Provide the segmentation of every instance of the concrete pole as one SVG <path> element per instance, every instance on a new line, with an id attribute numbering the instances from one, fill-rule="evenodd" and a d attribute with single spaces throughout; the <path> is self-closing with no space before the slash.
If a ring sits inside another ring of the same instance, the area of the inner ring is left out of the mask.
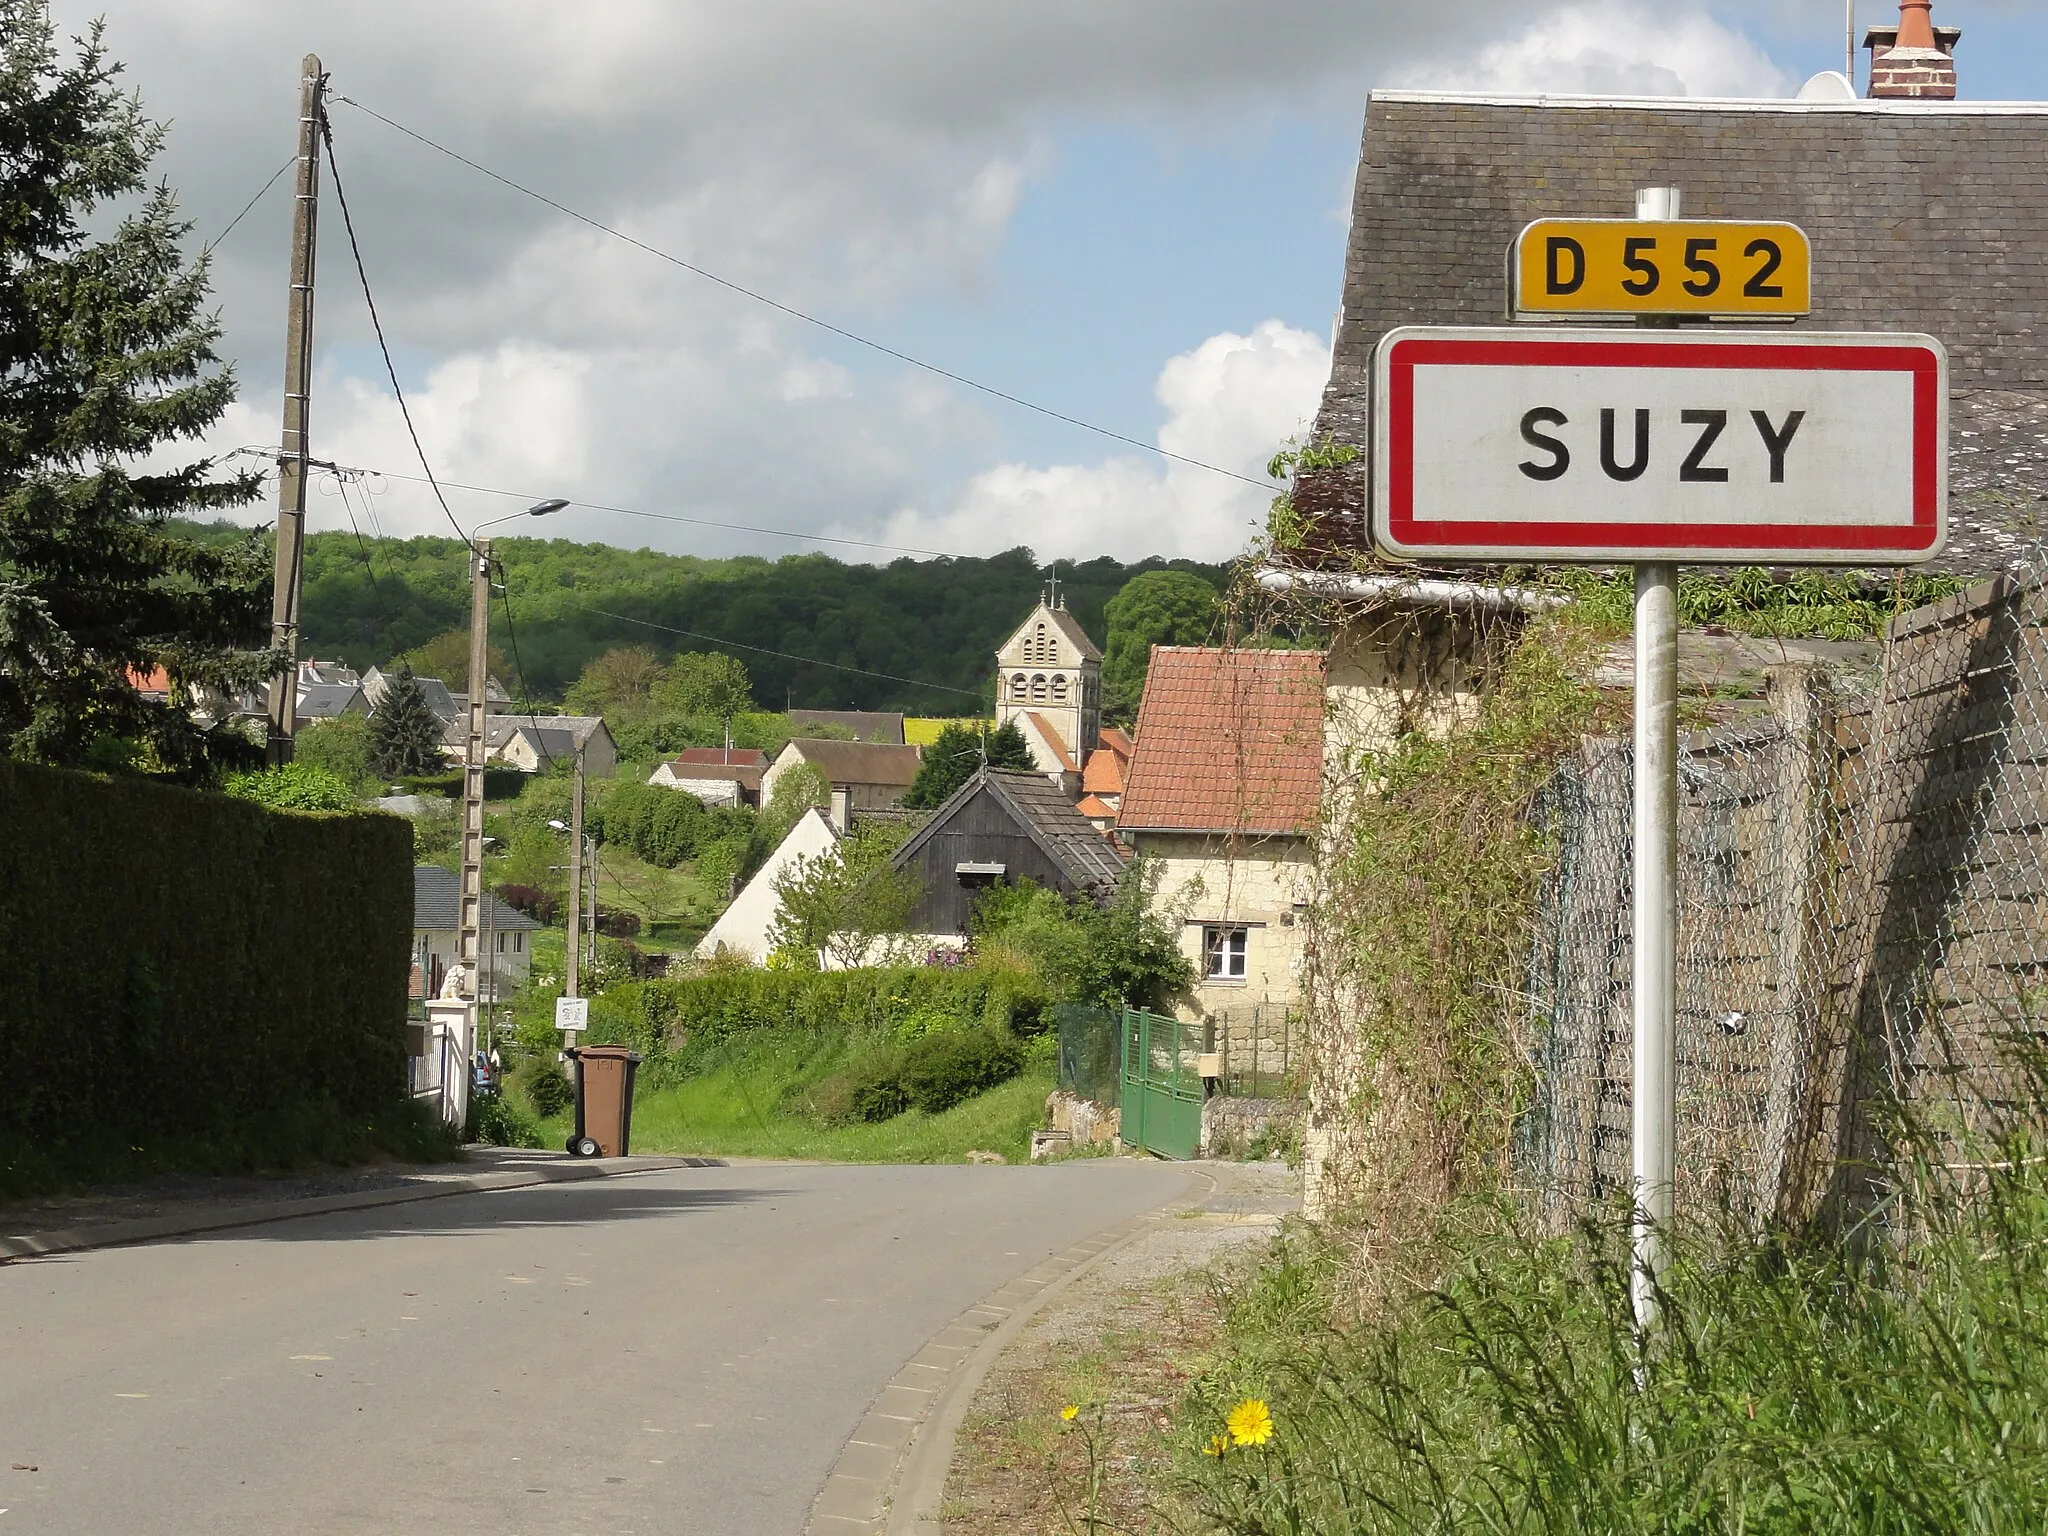
<path id="1" fill-rule="evenodd" d="M 275 542 L 272 645 L 289 649 L 286 668 L 271 680 L 268 703 L 267 760 L 273 767 L 291 761 L 295 731 L 298 641 L 309 442 L 309 403 L 312 354 L 320 127 L 325 78 L 319 56 L 308 54 L 302 62 L 297 176 L 291 247 L 282 433 L 279 457 L 278 516 Z"/>
<path id="2" fill-rule="evenodd" d="M 568 907 L 565 949 L 565 996 L 579 997 L 582 933 L 582 892 L 585 804 L 585 752 L 579 745 L 574 765 L 568 874 Z"/>
<path id="3" fill-rule="evenodd" d="M 481 981 L 480 953 L 481 941 L 486 688 L 488 681 L 487 643 L 491 562 L 489 540 L 476 540 L 471 559 L 471 587 L 470 674 L 465 752 L 458 958 L 467 972 L 468 998 L 477 1000 Z"/>
<path id="4" fill-rule="evenodd" d="M 1675 1006 L 1677 947 L 1676 857 L 1677 783 L 1677 567 L 1671 562 L 1643 562 L 1635 566 L 1634 646 L 1635 650 L 1633 854 L 1632 1298 L 1637 1325 L 1647 1334 L 1658 1324 L 1654 1287 L 1667 1259 L 1675 1177 Z M 1678 188 L 1647 188 L 1637 192 L 1637 218 L 1669 221 L 1681 217 L 1681 196 Z"/>

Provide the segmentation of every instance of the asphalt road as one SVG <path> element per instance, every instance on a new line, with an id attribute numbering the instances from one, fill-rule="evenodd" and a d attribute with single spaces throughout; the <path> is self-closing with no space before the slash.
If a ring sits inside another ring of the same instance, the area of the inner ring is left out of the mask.
<path id="1" fill-rule="evenodd" d="M 1047 1167 L 869 1167 L 751 1164 L 478 1195 L 266 1225 L 208 1237 L 0 1265 L 0 1533 L 209 1532 L 702 1533 L 706 1536 L 797 1536 L 842 1445 L 889 1376 L 960 1312 L 1049 1255 L 1120 1219 L 1195 1193 L 1192 1176 L 1170 1164 L 1108 1159 Z"/>

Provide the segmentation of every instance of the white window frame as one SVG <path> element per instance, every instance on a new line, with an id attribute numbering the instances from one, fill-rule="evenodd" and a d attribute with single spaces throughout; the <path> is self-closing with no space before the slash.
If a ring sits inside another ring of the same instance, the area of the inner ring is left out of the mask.
<path id="1" fill-rule="evenodd" d="M 1249 926 L 1236 924 L 1207 924 L 1202 927 L 1204 982 L 1211 984 L 1243 984 L 1248 978 Z"/>

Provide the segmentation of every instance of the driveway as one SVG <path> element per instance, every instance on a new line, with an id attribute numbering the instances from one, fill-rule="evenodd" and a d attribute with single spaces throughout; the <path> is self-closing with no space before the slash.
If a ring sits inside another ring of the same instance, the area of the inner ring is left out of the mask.
<path id="1" fill-rule="evenodd" d="M 186 1240 L 0 1266 L 0 1536 L 13 1532 L 558 1532 L 797 1536 L 842 1446 L 890 1375 L 961 1311 L 1048 1256 L 1123 1218 L 1196 1193 L 1195 1177 L 1177 1165 L 1115 1159 L 1042 1167 L 884 1167 L 748 1164 L 478 1195 L 259 1226 Z"/>

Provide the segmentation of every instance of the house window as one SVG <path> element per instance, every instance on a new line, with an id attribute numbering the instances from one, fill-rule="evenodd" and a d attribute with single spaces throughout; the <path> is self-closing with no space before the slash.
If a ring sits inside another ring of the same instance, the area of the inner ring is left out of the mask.
<path id="1" fill-rule="evenodd" d="M 1203 930 L 1204 966 L 1206 979 L 1210 981 L 1242 981 L 1246 978 L 1249 929 L 1241 926 L 1205 926 Z"/>
<path id="2" fill-rule="evenodd" d="M 523 932 L 516 932 L 513 936 L 513 945 L 515 953 L 523 953 Z"/>
<path id="3" fill-rule="evenodd" d="M 497 941 L 497 951 L 501 954 L 506 952 L 508 935 L 503 932 L 499 932 L 496 937 Z"/>

